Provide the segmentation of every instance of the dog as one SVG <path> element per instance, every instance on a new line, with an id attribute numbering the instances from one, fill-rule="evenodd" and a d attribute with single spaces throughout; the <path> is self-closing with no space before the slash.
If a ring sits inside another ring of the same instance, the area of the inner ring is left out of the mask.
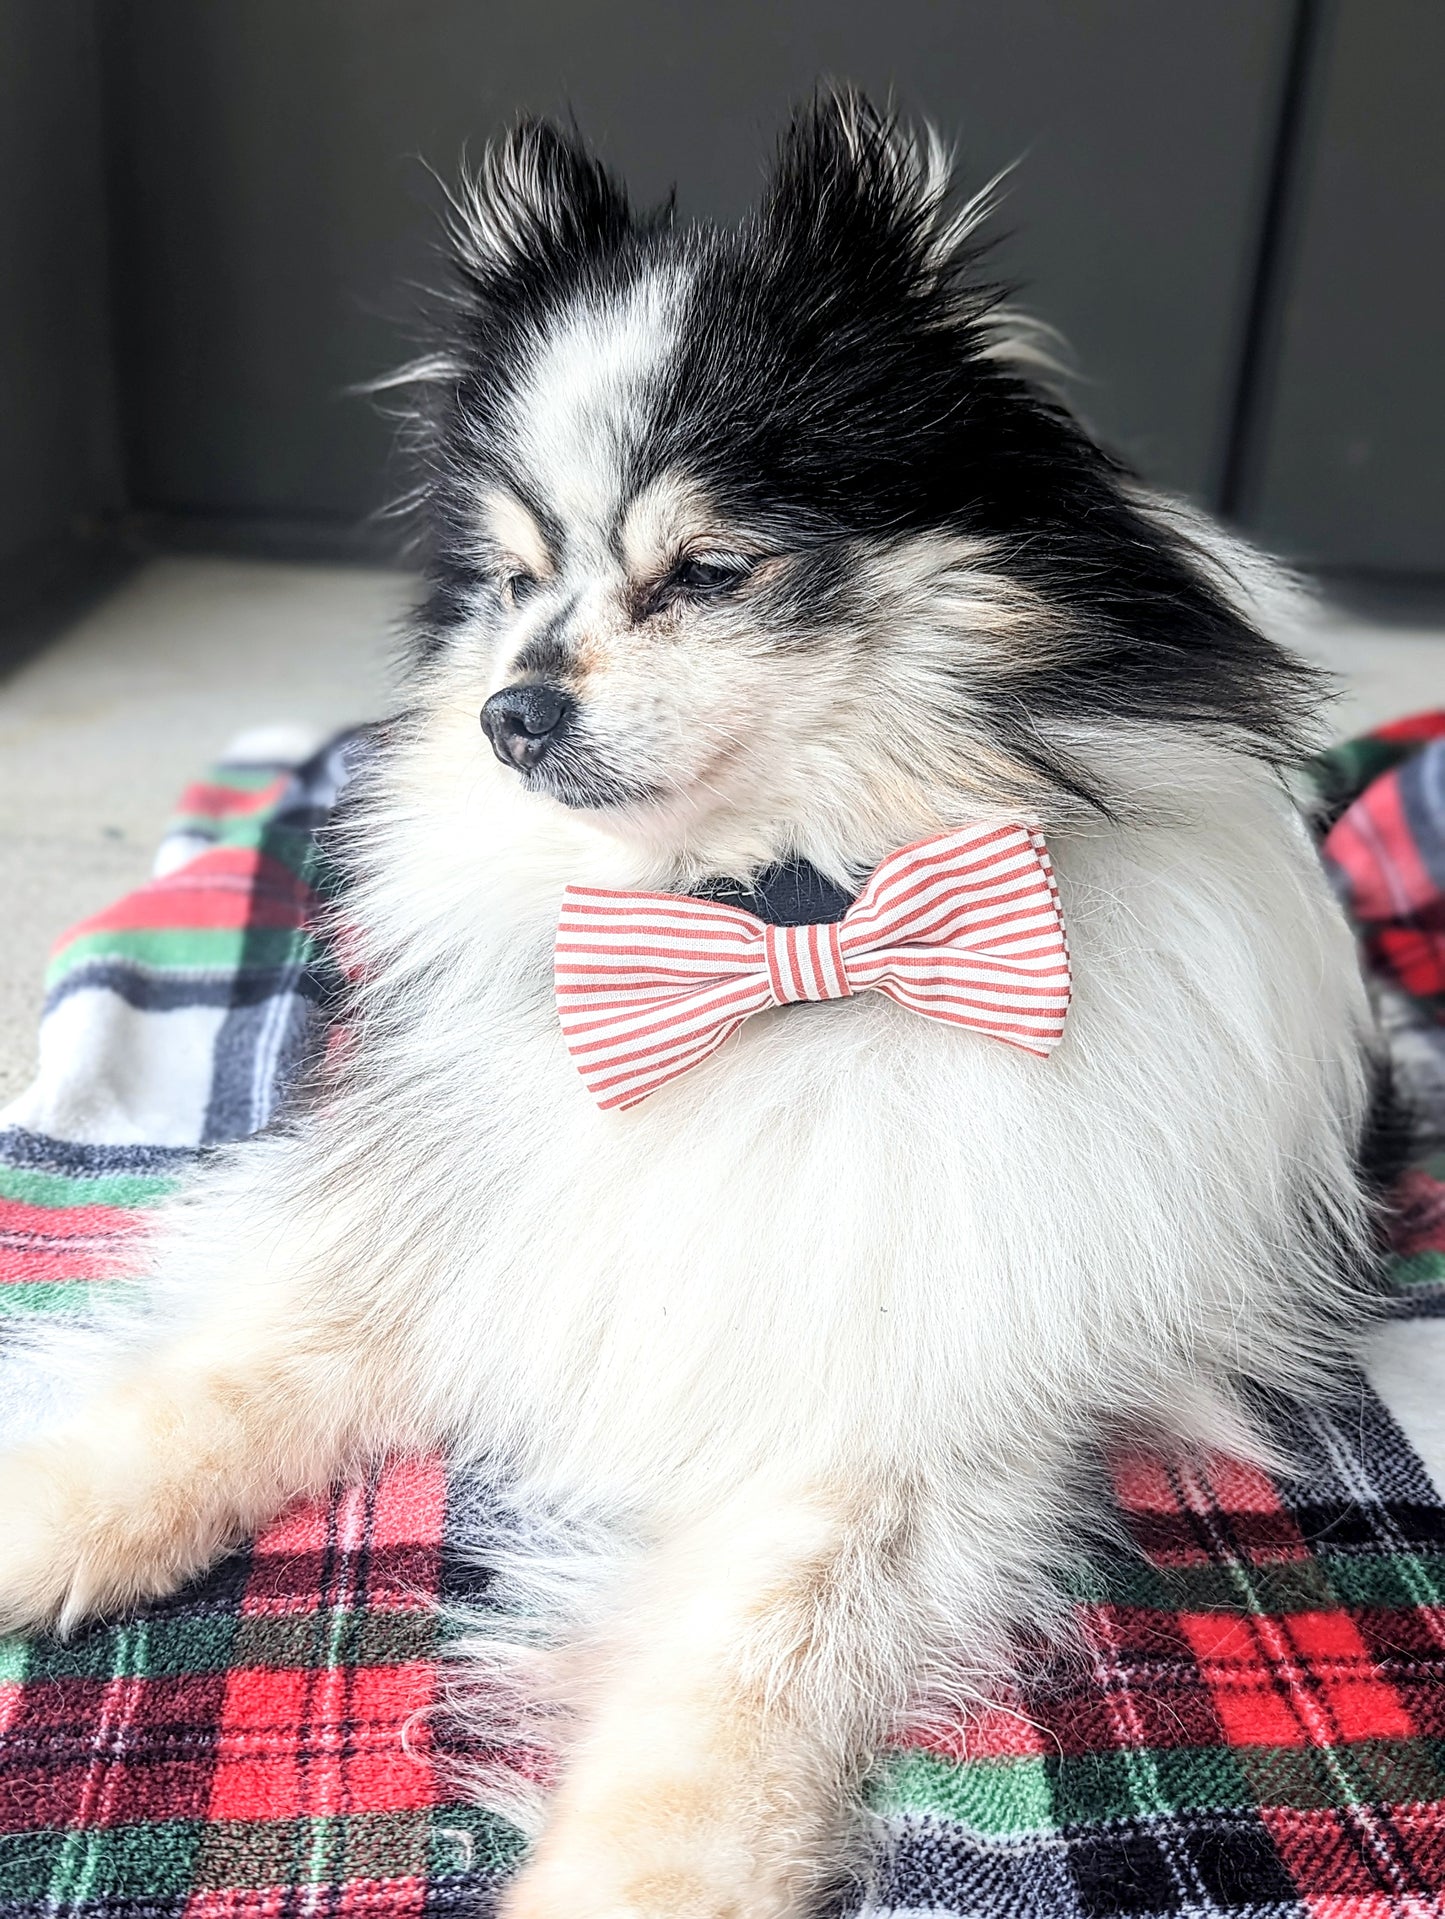
<path id="1" fill-rule="evenodd" d="M 1320 688 L 1285 643 L 1302 605 L 1289 579 L 1194 511 L 1154 495 L 1097 446 L 1056 394 L 1032 331 L 984 272 L 989 193 L 960 199 L 941 143 L 838 91 L 794 119 L 755 213 L 733 231 L 643 213 L 572 133 L 527 122 L 492 149 L 450 204 L 455 279 L 434 350 L 408 370 L 424 464 L 425 578 L 404 712 L 374 756 L 348 829 L 351 1002 L 341 1044 L 283 1124 L 212 1159 L 159 1215 L 144 1253 L 151 1300 L 69 1423 L 0 1459 L 0 1624 L 63 1629 L 169 1592 L 291 1501 L 394 1451 L 444 1445 L 611 1548 L 613 1567 L 534 1658 L 537 1693 L 562 1729 L 562 1769 L 535 1847 L 503 1902 L 510 1919 L 768 1919 L 805 1912 L 855 1853 L 863 1776 L 912 1715 L 965 1709 L 1008 1671 L 1018 1631 L 1061 1630 L 1056 1568 L 1091 1509 L 1092 1460 L 1114 1432 L 1267 1457 L 1259 1394 L 1325 1390 L 1367 1297 L 1375 1225 L 1362 1154 L 1374 1042 L 1355 952 L 1284 777 L 1309 743 Z M 582 892 L 763 907 L 779 880 L 845 906 L 901 850 L 997 831 L 1026 839 L 1063 917 L 1071 998 L 1057 1047 L 1030 1049 L 867 990 L 767 1006 L 636 1103 L 598 1099 L 558 1021 L 554 974 L 559 915 Z"/>

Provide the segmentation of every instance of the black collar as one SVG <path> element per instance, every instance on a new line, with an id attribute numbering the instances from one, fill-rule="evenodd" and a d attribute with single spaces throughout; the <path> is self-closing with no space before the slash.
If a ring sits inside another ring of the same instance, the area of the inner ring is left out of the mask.
<path id="1" fill-rule="evenodd" d="M 705 881 L 692 889 L 692 896 L 740 908 L 767 924 L 785 927 L 841 921 L 856 897 L 835 885 L 806 861 L 787 861 L 762 869 L 750 887 L 725 879 Z"/>

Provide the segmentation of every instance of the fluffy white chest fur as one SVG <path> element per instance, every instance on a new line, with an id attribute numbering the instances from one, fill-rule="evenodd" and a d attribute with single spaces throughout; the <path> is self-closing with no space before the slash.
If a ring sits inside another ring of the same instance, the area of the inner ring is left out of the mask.
<path id="1" fill-rule="evenodd" d="M 561 888 L 569 879 L 647 882 L 642 862 L 484 769 L 444 831 L 424 808 L 393 807 L 385 871 L 364 896 L 373 917 L 406 916 L 375 1015 L 383 1041 L 360 1081 L 370 1164 L 365 1201 L 392 1224 L 418 1346 L 459 1438 L 559 1495 L 611 1502 L 650 1518 L 695 1509 L 766 1471 L 845 1477 L 875 1469 L 947 1481 L 971 1447 L 1032 1457 L 1075 1441 L 1111 1413 L 1239 1443 L 1227 1373 L 1289 1381 L 1306 1364 L 1329 1289 L 1313 1206 L 1336 1199 L 1347 1239 L 1357 1230 L 1351 1157 L 1362 1110 L 1362 994 L 1351 943 L 1301 825 L 1276 779 L 1245 762 L 1178 748 L 1155 823 L 1052 833 L 1077 986 L 1064 1044 L 1047 1061 L 916 1016 L 875 995 L 757 1015 L 714 1057 L 628 1114 L 596 1110 L 563 1047 L 551 996 L 551 948 Z"/>

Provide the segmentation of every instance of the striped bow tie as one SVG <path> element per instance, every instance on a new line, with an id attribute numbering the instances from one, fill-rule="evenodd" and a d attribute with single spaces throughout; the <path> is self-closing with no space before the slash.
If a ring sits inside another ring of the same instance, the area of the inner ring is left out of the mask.
<path id="1" fill-rule="evenodd" d="M 1042 835 L 1023 823 L 962 828 L 910 846 L 882 862 L 840 921 L 774 926 L 741 909 L 700 897 L 567 887 L 554 951 L 556 994 L 562 1033 L 583 1080 L 603 1110 L 631 1107 L 714 1052 L 750 1014 L 788 1003 L 841 999 L 870 988 L 927 1017 L 978 1031 L 1042 1056 L 1059 1042 L 1070 997 L 1069 963 L 1056 882 Z"/>

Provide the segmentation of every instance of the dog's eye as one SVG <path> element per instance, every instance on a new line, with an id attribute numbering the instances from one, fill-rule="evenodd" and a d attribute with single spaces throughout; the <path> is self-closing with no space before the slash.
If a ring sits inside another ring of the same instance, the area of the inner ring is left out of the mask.
<path id="1" fill-rule="evenodd" d="M 739 555 L 724 555 L 684 559 L 674 570 L 671 582 L 679 591 L 701 597 L 713 597 L 739 586 L 752 570 L 752 562 Z"/>
<path id="2" fill-rule="evenodd" d="M 536 591 L 540 583 L 536 576 L 521 570 L 508 572 L 501 576 L 500 585 L 504 600 L 514 606 L 520 605 Z"/>

